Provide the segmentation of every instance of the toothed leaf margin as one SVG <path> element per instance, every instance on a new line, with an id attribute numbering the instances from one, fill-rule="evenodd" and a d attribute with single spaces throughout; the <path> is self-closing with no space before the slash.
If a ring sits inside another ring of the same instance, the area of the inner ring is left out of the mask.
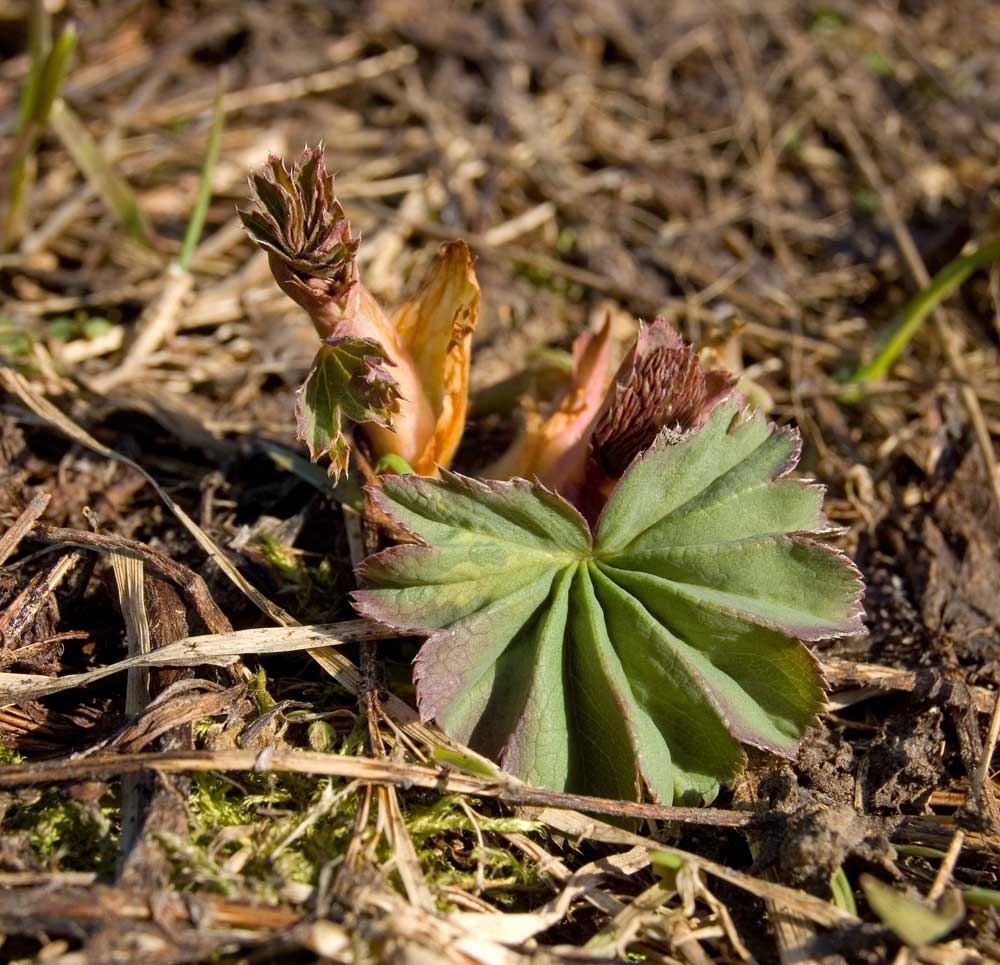
<path id="1" fill-rule="evenodd" d="M 251 240 L 285 263 L 291 271 L 291 282 L 308 291 L 311 284 L 316 284 L 330 296 L 346 296 L 355 280 L 355 259 L 360 239 L 353 236 L 344 212 L 334 193 L 334 176 L 326 170 L 324 145 L 320 144 L 314 149 L 307 148 L 298 162 L 288 169 L 281 158 L 271 155 L 261 171 L 250 175 L 250 206 L 237 209 L 239 216 Z"/>
<path id="2" fill-rule="evenodd" d="M 846 556 L 816 538 L 830 530 L 822 513 L 822 487 L 786 475 L 797 463 L 800 445 L 797 431 L 777 428 L 731 399 L 717 406 L 704 425 L 682 435 L 666 430 L 625 472 L 594 529 L 559 495 L 523 480 L 484 482 L 446 473 L 439 479 L 389 476 L 371 496 L 420 542 L 390 548 L 363 562 L 354 606 L 364 615 L 404 632 L 428 634 L 414 665 L 420 714 L 522 779 L 549 788 L 623 799 L 644 796 L 664 803 L 709 801 L 744 765 L 743 743 L 790 757 L 824 703 L 823 685 L 815 660 L 802 642 L 859 632 L 861 578 Z"/>
<path id="3" fill-rule="evenodd" d="M 324 455 L 330 455 L 330 474 L 337 477 L 348 469 L 349 447 L 345 433 L 349 423 L 373 423 L 389 427 L 400 397 L 398 386 L 388 369 L 393 363 L 379 343 L 369 339 L 342 336 L 327 338 L 320 349 L 303 384 L 296 392 L 297 437 L 306 443 L 312 460 L 317 461 Z"/>

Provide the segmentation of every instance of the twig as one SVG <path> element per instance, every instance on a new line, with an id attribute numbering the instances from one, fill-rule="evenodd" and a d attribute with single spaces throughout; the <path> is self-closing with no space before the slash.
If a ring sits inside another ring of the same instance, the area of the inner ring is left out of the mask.
<path id="1" fill-rule="evenodd" d="M 31 538 L 52 543 L 62 543 L 95 550 L 111 554 L 126 554 L 144 562 L 163 578 L 175 584 L 184 594 L 195 611 L 213 633 L 229 633 L 232 629 L 230 622 L 215 603 L 202 577 L 163 553 L 141 542 L 123 537 L 95 533 L 46 525 L 37 525 Z"/>
<path id="2" fill-rule="evenodd" d="M 177 753 L 150 753 L 58 760 L 0 768 L 0 787 L 8 788 L 126 774 L 152 769 L 173 773 L 182 772 L 226 771 L 287 772 L 340 777 L 372 784 L 404 788 L 417 787 L 496 798 L 504 803 L 578 810 L 623 818 L 657 820 L 720 828 L 762 828 L 774 819 L 773 815 L 707 808 L 662 806 L 550 791 L 521 784 L 515 780 L 489 781 L 443 768 L 435 768 L 355 756 L 267 748 L 262 751 L 246 750 L 200 751 Z"/>
<path id="3" fill-rule="evenodd" d="M 223 572 L 245 595 L 278 624 L 289 627 L 298 623 L 280 607 L 269 600 L 244 577 L 217 545 L 172 498 L 144 468 L 133 460 L 105 446 L 57 409 L 54 405 L 36 391 L 26 378 L 10 366 L 0 364 L 0 380 L 12 394 L 16 395 L 31 411 L 74 441 L 107 458 L 123 463 L 142 475 L 203 550 L 211 557 Z"/>
<path id="4" fill-rule="evenodd" d="M 21 541 L 34 525 L 36 520 L 43 514 L 51 499 L 51 494 L 42 492 L 36 495 L 25 508 L 18 518 L 0 538 L 0 566 L 6 563 L 7 559 L 16 551 Z"/>
<path id="5" fill-rule="evenodd" d="M 883 692 L 893 690 L 916 693 L 923 697 L 948 703 L 963 702 L 971 695 L 977 712 L 987 714 L 995 708 L 995 694 L 985 687 L 957 685 L 934 670 L 909 671 L 881 665 L 860 663 L 834 658 L 821 661 L 821 669 L 831 689 L 831 703 L 840 707 L 847 706 Z M 838 700 L 837 690 L 845 691 L 844 696 Z"/>
<path id="6" fill-rule="evenodd" d="M 342 623 L 284 628 L 267 628 L 189 637 L 158 648 L 147 654 L 139 654 L 110 665 L 81 673 L 54 678 L 19 674 L 0 674 L 0 703 L 35 699 L 93 683 L 112 675 L 138 667 L 176 667 L 206 665 L 229 666 L 241 655 L 252 654 L 258 655 L 296 652 L 315 648 L 329 650 L 349 641 L 384 638 L 394 634 L 367 621 L 357 620 Z"/>
<path id="7" fill-rule="evenodd" d="M 94 391 L 104 394 L 133 379 L 151 354 L 172 335 L 177 323 L 178 313 L 185 299 L 193 288 L 194 280 L 191 274 L 172 262 L 166 271 L 162 289 L 158 298 L 148 307 L 137 324 L 138 334 L 119 366 L 102 376 L 91 380 Z"/>
<path id="8" fill-rule="evenodd" d="M 962 849 L 965 835 L 961 829 L 957 828 L 944 858 L 940 864 L 932 886 L 927 894 L 928 901 L 934 903 L 941 897 L 950 880 Z"/>
<path id="9" fill-rule="evenodd" d="M 31 921 L 44 920 L 46 930 L 66 925 L 67 921 L 75 923 L 92 922 L 100 926 L 109 919 L 119 921 L 152 920 L 155 913 L 162 922 L 179 923 L 191 920 L 193 911 L 201 904 L 215 926 L 269 931 L 274 929 L 285 930 L 299 920 L 300 914 L 284 909 L 268 906 L 257 906 L 227 901 L 213 897 L 198 897 L 193 910 L 185 896 L 167 892 L 158 896 L 131 888 L 119 888 L 98 884 L 86 889 L 68 888 L 55 890 L 50 882 L 33 890 L 21 889 L 0 893 L 0 920 L 5 931 L 21 933 L 25 925 L 32 931 Z"/>
<path id="10" fill-rule="evenodd" d="M 141 558 L 115 550 L 112 554 L 112 566 L 117 586 L 126 632 L 127 653 L 130 658 L 147 657 L 151 649 L 151 635 L 146 615 L 143 584 L 144 570 Z M 144 810 L 151 789 L 147 774 L 126 775 L 122 782 L 121 793 L 121 832 L 119 842 L 119 871 L 137 843 Z M 131 719 L 139 718 L 149 701 L 149 674 L 145 667 L 138 665 L 127 670 L 125 706 L 126 716 Z"/>
<path id="11" fill-rule="evenodd" d="M 93 884 L 97 878 L 97 874 L 93 872 L 66 871 L 58 872 L 41 872 L 26 871 L 22 872 L 0 872 L 0 888 L 6 889 L 30 887 L 39 885 L 51 888 L 58 886 L 85 886 Z"/>
<path id="12" fill-rule="evenodd" d="M 22 635 L 32 624 L 49 597 L 78 562 L 81 557 L 76 553 L 71 553 L 62 557 L 46 571 L 36 574 L 0 615 L 0 667 L 10 665 L 18 660 L 16 645 Z"/>
<path id="13" fill-rule="evenodd" d="M 269 83 L 228 93 L 222 99 L 223 109 L 228 116 L 250 108 L 274 104 L 283 104 L 302 97 L 329 92 L 403 68 L 416 60 L 417 50 L 411 46 L 403 45 L 383 53 L 345 65 L 287 80 Z M 211 95 L 181 98 L 139 113 L 134 122 L 144 124 L 161 124 L 180 118 L 192 118 L 208 110 L 214 101 Z"/>
<path id="14" fill-rule="evenodd" d="M 981 802 L 995 829 L 1000 829 L 1000 820 L 991 781 L 989 779 L 992 760 L 1000 732 L 1000 691 L 998 691 L 995 699 L 983 752 L 971 782 L 969 800 L 977 803 Z"/>

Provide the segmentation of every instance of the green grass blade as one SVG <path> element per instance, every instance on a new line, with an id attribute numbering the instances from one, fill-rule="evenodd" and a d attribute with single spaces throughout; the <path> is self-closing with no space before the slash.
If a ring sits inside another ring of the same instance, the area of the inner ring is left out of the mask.
<path id="1" fill-rule="evenodd" d="M 254 448 L 264 453 L 280 468 L 293 474 L 336 502 L 350 506 L 360 511 L 363 505 L 363 495 L 354 475 L 343 475 L 335 484 L 324 468 L 317 466 L 290 449 L 264 439 L 255 439 Z"/>
<path id="2" fill-rule="evenodd" d="M 133 191 L 106 158 L 100 146 L 68 105 L 60 98 L 53 103 L 49 117 L 49 123 L 79 168 L 118 222 L 135 241 L 152 248 L 152 237 Z"/>
<path id="3" fill-rule="evenodd" d="M 833 903 L 851 915 L 857 916 L 857 907 L 849 880 L 842 866 L 839 866 L 831 877 L 830 882 L 832 898 Z"/>
<path id="4" fill-rule="evenodd" d="M 475 756 L 443 747 L 434 747 L 431 754 L 435 760 L 454 769 L 488 780 L 496 780 L 502 776 L 502 771 L 482 756 Z"/>
<path id="5" fill-rule="evenodd" d="M 35 170 L 34 147 L 47 120 L 51 107 L 67 75 L 69 63 L 76 46 L 76 34 L 72 25 L 65 28 L 54 46 L 50 48 L 49 27 L 44 5 L 39 3 L 35 6 L 31 30 L 31 63 L 26 84 L 20 101 L 15 140 L 8 178 L 8 200 L 3 229 L 4 248 L 12 248 L 23 231 L 25 207 L 34 182 Z"/>
<path id="6" fill-rule="evenodd" d="M 3 250 L 9 250 L 16 246 L 17 241 L 23 233 L 25 203 L 34 182 L 35 172 L 35 159 L 29 143 L 29 150 L 24 152 L 12 162 L 9 174 L 7 209 L 4 216 L 3 235 Z"/>
<path id="7" fill-rule="evenodd" d="M 882 336 L 879 347 L 874 358 L 867 364 L 860 366 L 847 380 L 855 385 L 884 379 L 894 362 L 931 312 L 945 299 L 957 290 L 974 271 L 1000 258 L 1000 239 L 986 244 L 972 252 L 954 259 L 937 273 L 928 285 L 906 305 L 896 320 Z M 847 389 L 843 397 L 849 401 L 856 399 L 859 393 Z"/>
<path id="8" fill-rule="evenodd" d="M 53 105 L 58 96 L 68 71 L 70 60 L 75 50 L 77 41 L 76 32 L 72 25 L 67 25 L 56 41 L 45 60 L 39 76 L 27 122 L 41 127 L 45 125 Z"/>
<path id="9" fill-rule="evenodd" d="M 35 107 L 38 97 L 39 83 L 51 45 L 51 21 L 44 0 L 33 0 L 29 26 L 29 52 L 31 60 L 27 79 L 20 99 L 17 122 L 15 130 L 19 134 L 27 127 L 29 120 L 35 112 Z"/>
<path id="10" fill-rule="evenodd" d="M 939 849 L 926 846 L 918 845 L 899 844 L 895 846 L 897 853 L 906 857 L 920 857 L 934 859 L 942 859 L 946 856 L 946 852 Z"/>
<path id="11" fill-rule="evenodd" d="M 965 903 L 972 906 L 1000 908 L 1000 891 L 981 887 L 971 887 L 962 889 L 962 893 Z"/>
<path id="12" fill-rule="evenodd" d="M 187 271 L 192 257 L 200 239 L 212 193 L 212 179 L 219 155 L 225 116 L 223 107 L 224 81 L 220 75 L 216 93 L 213 111 L 213 119 L 195 203 L 186 231 L 177 263 L 182 271 Z"/>

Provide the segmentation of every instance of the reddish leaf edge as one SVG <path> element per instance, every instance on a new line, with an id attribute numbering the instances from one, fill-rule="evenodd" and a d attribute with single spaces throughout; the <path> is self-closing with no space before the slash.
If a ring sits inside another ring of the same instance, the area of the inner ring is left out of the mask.
<path id="1" fill-rule="evenodd" d="M 807 644 L 865 633 L 863 600 L 865 589 L 863 574 L 850 557 L 840 549 L 815 537 L 825 537 L 843 532 L 843 527 L 825 525 L 821 528 L 776 535 L 826 554 L 836 559 L 855 588 L 843 623 L 829 628 L 786 627 L 743 612 L 742 617 L 757 626 L 777 632 L 800 645 L 815 676 L 818 700 L 813 724 L 829 706 L 824 698 L 829 684 L 818 657 Z M 542 493 L 571 511 L 590 534 L 591 546 L 600 521 L 590 524 L 575 507 L 556 492 L 537 481 L 518 478 L 503 481 L 478 479 L 447 470 L 440 470 L 440 480 L 416 476 L 404 477 L 414 485 L 451 484 L 470 494 L 486 492 L 499 493 L 527 488 Z M 365 486 L 366 496 L 404 532 L 412 536 L 413 542 L 389 547 L 361 562 L 356 569 L 357 578 L 364 585 L 369 567 L 402 554 L 417 555 L 432 551 L 434 547 L 394 516 L 380 484 Z M 410 626 L 395 620 L 372 592 L 364 588 L 351 592 L 352 604 L 359 615 L 408 636 L 422 637 L 426 641 L 446 638 L 451 628 L 432 630 Z M 799 429 L 768 422 L 769 428 L 794 439 L 793 451 L 771 476 L 772 484 L 786 483 L 820 490 L 824 497 L 828 487 L 810 478 L 788 477 L 798 464 L 802 450 L 802 438 Z M 715 706 L 726 729 L 740 746 L 740 767 L 729 777 L 735 777 L 746 764 L 747 757 L 744 745 L 765 751 L 783 759 L 792 760 L 796 758 L 808 728 L 785 750 L 755 739 L 737 729 L 721 707 Z M 632 459 L 629 469 L 653 449 L 678 443 L 676 434 L 665 426 L 649 449 Z M 662 797 L 652 787 L 643 770 L 640 753 L 636 747 L 636 768 L 643 787 L 651 800 L 662 803 Z M 436 723 L 434 714 L 425 714 L 419 679 L 415 679 L 417 708 L 423 722 Z M 728 431 L 732 430 L 753 414 L 748 404 L 738 410 Z M 499 754 L 501 767 L 505 757 L 506 745 Z M 413 663 L 420 662 L 422 646 Z M 701 426 L 691 432 L 703 431 Z"/>

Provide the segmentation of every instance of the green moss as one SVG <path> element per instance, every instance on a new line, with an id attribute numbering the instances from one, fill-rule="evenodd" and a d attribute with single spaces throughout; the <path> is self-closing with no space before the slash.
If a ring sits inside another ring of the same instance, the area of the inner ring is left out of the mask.
<path id="1" fill-rule="evenodd" d="M 521 855 L 498 836 L 505 833 L 528 833 L 539 830 L 537 823 L 518 818 L 485 815 L 472 812 L 472 808 L 480 803 L 473 799 L 465 799 L 466 807 L 462 807 L 460 795 L 449 795 L 407 809 L 404 819 L 411 836 L 424 873 L 430 883 L 440 886 L 455 886 L 476 890 L 482 880 L 488 889 L 509 888 L 516 890 L 530 890 L 545 888 L 532 863 L 522 860 Z M 493 894 L 494 900 L 502 904 L 509 904 L 513 898 L 500 894 Z"/>
<path id="2" fill-rule="evenodd" d="M 860 209 L 869 214 L 876 214 L 881 208 L 881 199 L 877 192 L 866 189 L 860 189 L 855 194 L 854 198 L 857 205 Z"/>
<path id="3" fill-rule="evenodd" d="M 19 764 L 23 762 L 24 758 L 15 750 L 11 748 L 0 746 L 0 766 L 5 766 Z"/>
<path id="4" fill-rule="evenodd" d="M 462 798 L 457 795 L 447 795 L 428 805 L 411 808 L 406 815 L 406 824 L 416 844 L 431 836 L 454 831 L 474 831 L 475 827 L 467 812 L 460 804 Z M 497 817 L 475 814 L 476 825 L 481 832 L 500 833 L 526 833 L 537 830 L 541 826 L 536 822 L 510 817 Z M 470 809 L 480 803 L 475 799 L 469 798 L 464 801 Z"/>
<path id="5" fill-rule="evenodd" d="M 341 793 L 344 787 L 327 779 L 294 774 L 240 774 L 236 780 L 223 774 L 207 773 L 193 775 L 189 799 L 189 841 L 166 838 L 162 841 L 175 863 L 175 884 L 188 890 L 211 889 L 228 897 L 251 896 L 260 901 L 277 901 L 287 882 L 315 884 L 323 866 L 346 852 L 356 811 L 355 795 Z"/>
<path id="6" fill-rule="evenodd" d="M 0 317 L 0 354 L 6 358 L 17 368 L 22 371 L 31 372 L 35 370 L 31 358 L 33 338 L 30 333 L 21 325 L 5 317 Z"/>
<path id="7" fill-rule="evenodd" d="M 826 6 L 819 6 L 814 10 L 809 29 L 814 35 L 829 36 L 839 33 L 847 24 L 847 20 L 840 11 Z"/>
<path id="8" fill-rule="evenodd" d="M 345 782 L 300 774 L 250 773 L 236 774 L 194 773 L 190 779 L 188 835 L 161 835 L 159 839 L 174 865 L 174 886 L 187 891 L 208 891 L 228 898 L 273 903 L 288 900 L 287 886 L 295 882 L 315 887 L 325 866 L 342 861 L 354 833 L 359 793 Z M 516 907 L 525 893 L 546 890 L 533 864 L 503 840 L 503 833 L 538 831 L 537 823 L 508 816 L 475 813 L 481 802 L 455 795 L 443 796 L 415 789 L 401 794 L 405 820 L 424 874 L 431 887 L 459 887 L 475 891 L 485 883 L 485 895 L 501 906 Z M 118 800 L 110 791 L 97 806 L 66 799 L 56 791 L 43 794 L 31 804 L 12 804 L 0 826 L 0 833 L 21 834 L 47 868 L 92 871 L 105 878 L 113 875 L 117 854 Z M 363 720 L 338 743 L 340 753 L 358 753 L 363 742 Z M 0 765 L 20 762 L 20 754 L 0 747 Z M 388 863 L 392 857 L 383 841 L 378 859 Z"/>
<path id="9" fill-rule="evenodd" d="M 261 534 L 258 539 L 258 548 L 265 561 L 281 584 L 277 594 L 290 605 L 303 622 L 310 623 L 326 622 L 336 616 L 337 602 L 343 598 L 343 591 L 338 582 L 337 574 L 329 558 L 323 557 L 313 565 L 307 565 L 298 552 L 283 545 L 271 535 Z"/>
<path id="10" fill-rule="evenodd" d="M 882 50 L 874 50 L 864 54 L 864 61 L 869 70 L 876 75 L 882 77 L 891 76 L 895 68 L 895 64 L 892 58 Z"/>
<path id="11" fill-rule="evenodd" d="M 231 898 L 246 898 L 266 902 L 282 901 L 290 882 L 316 886 L 323 868 L 344 858 L 354 832 L 358 794 L 344 782 L 293 774 L 241 774 L 237 776 L 201 772 L 192 776 L 189 803 L 189 839 L 162 838 L 175 866 L 175 885 L 186 890 L 210 890 Z M 457 886 L 474 890 L 483 882 L 494 900 L 509 906 L 520 892 L 545 889 L 533 866 L 503 840 L 502 833 L 531 833 L 539 827 L 533 822 L 506 816 L 470 814 L 478 802 L 468 799 L 464 808 L 458 795 L 444 796 L 415 790 L 402 795 L 405 820 L 424 874 L 432 887 Z M 357 752 L 363 735 L 359 728 L 341 741 L 340 752 Z M 383 840 L 377 853 L 380 861 L 391 862 L 392 855 Z"/>
<path id="12" fill-rule="evenodd" d="M 49 319 L 46 326 L 47 334 L 51 337 L 66 342 L 82 339 L 91 340 L 105 335 L 115 327 L 111 320 L 102 316 L 91 316 L 82 311 L 78 311 L 72 316 L 59 316 Z"/>
<path id="13" fill-rule="evenodd" d="M 114 871 L 117 855 L 119 807 L 114 791 L 108 791 L 98 803 L 86 804 L 65 798 L 57 791 L 43 793 L 33 804 L 13 804 L 0 824 L 0 833 L 24 832 L 32 849 L 46 866 L 58 870 L 92 871 L 101 876 L 111 875 Z"/>
<path id="14" fill-rule="evenodd" d="M 262 666 L 257 669 L 255 676 L 255 696 L 259 713 L 264 713 L 271 709 L 275 706 L 275 701 L 268 691 L 267 686 L 267 677 L 265 669 Z"/>

